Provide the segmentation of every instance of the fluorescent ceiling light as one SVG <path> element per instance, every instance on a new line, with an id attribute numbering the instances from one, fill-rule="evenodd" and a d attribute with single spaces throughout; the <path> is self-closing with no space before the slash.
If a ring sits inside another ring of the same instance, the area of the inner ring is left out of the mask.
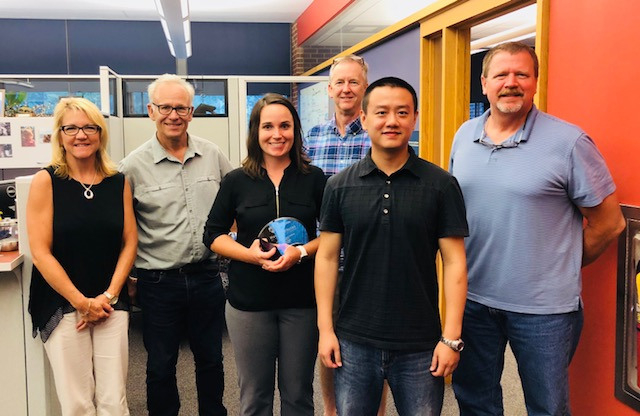
<path id="1" fill-rule="evenodd" d="M 190 43 L 191 37 L 190 25 L 190 21 L 189 20 L 185 20 L 184 22 L 183 20 L 183 29 L 185 36 L 185 42 Z"/>
<path id="2" fill-rule="evenodd" d="M 182 19 L 188 19 L 189 17 L 189 5 L 188 0 L 181 0 L 181 13 Z"/>
<path id="3" fill-rule="evenodd" d="M 171 35 L 167 24 L 165 20 L 161 18 L 160 22 L 164 32 L 165 36 L 170 43 L 171 40 Z"/>
<path id="4" fill-rule="evenodd" d="M 531 25 L 525 25 L 513 28 L 481 38 L 471 42 L 470 45 L 471 50 L 479 50 L 485 48 L 489 48 L 498 44 L 518 38 L 522 39 L 532 37 L 530 36 L 535 36 L 536 30 L 536 24 Z"/>
<path id="5" fill-rule="evenodd" d="M 174 0 L 155 0 L 161 22 L 168 44 L 171 54 L 178 59 L 186 59 L 191 56 L 191 35 L 190 26 L 189 7 L 188 0 L 182 0 L 178 2 Z"/>
<path id="6" fill-rule="evenodd" d="M 164 18 L 165 16 L 164 11 L 162 7 L 162 4 L 160 0 L 155 0 L 156 7 L 161 18 Z"/>

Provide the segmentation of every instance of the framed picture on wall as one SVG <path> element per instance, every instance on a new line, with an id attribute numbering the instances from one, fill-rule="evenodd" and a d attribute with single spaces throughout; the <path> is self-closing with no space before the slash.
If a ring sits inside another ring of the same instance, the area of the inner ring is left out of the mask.
<path id="1" fill-rule="evenodd" d="M 4 117 L 5 98 L 5 91 L 4 89 L 0 89 L 0 117 Z"/>
<path id="2" fill-rule="evenodd" d="M 615 396 L 621 401 L 636 410 L 640 410 L 640 258 L 640 207 L 627 205 L 621 205 L 622 210 L 627 226 L 618 240 L 617 316 L 616 321 L 616 339 Z"/>

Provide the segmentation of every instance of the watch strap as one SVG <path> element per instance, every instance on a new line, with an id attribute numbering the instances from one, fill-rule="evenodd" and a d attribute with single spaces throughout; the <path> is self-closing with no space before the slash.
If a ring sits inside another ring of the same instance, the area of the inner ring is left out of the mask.
<path id="1" fill-rule="evenodd" d="M 300 257 L 298 261 L 298 263 L 300 263 L 302 262 L 304 258 L 308 256 L 308 253 L 305 248 L 304 245 L 296 245 L 298 246 L 294 246 L 300 251 Z"/>
<path id="2" fill-rule="evenodd" d="M 441 336 L 440 341 L 441 342 L 453 350 L 457 352 L 458 352 L 462 351 L 464 347 L 464 343 L 462 339 L 460 338 L 456 340 L 451 340 Z"/>

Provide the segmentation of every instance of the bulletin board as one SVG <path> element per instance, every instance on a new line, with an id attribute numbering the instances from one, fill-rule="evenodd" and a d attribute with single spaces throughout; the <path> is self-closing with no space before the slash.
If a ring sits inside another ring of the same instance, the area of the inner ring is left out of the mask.
<path id="1" fill-rule="evenodd" d="M 49 164 L 51 160 L 51 141 L 53 122 L 53 117 L 0 117 L 0 169 L 11 168 L 34 168 L 43 167 Z"/>

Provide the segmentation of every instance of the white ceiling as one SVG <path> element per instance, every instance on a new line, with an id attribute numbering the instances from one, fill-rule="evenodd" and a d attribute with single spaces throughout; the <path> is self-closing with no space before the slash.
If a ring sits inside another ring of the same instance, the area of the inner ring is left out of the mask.
<path id="1" fill-rule="evenodd" d="M 142 20 L 159 20 L 154 0 L 0 0 L 1 18 L 59 19 Z M 275 22 L 292 23 L 311 4 L 313 0 L 189 0 L 191 20 L 199 22 Z"/>
<path id="2" fill-rule="evenodd" d="M 319 46 L 338 46 L 345 49 L 424 8 L 438 0 L 356 0 L 340 14 L 309 39 L 308 43 Z M 1 18 L 49 19 L 159 20 L 154 0 L 0 0 Z M 313 0 L 189 0 L 191 20 L 197 22 L 273 22 L 292 23 L 311 4 Z M 536 11 L 534 5 L 502 17 L 472 28 L 472 41 L 504 31 L 516 28 L 516 32 L 520 33 L 535 25 Z M 517 28 L 526 28 L 518 31 Z"/>

